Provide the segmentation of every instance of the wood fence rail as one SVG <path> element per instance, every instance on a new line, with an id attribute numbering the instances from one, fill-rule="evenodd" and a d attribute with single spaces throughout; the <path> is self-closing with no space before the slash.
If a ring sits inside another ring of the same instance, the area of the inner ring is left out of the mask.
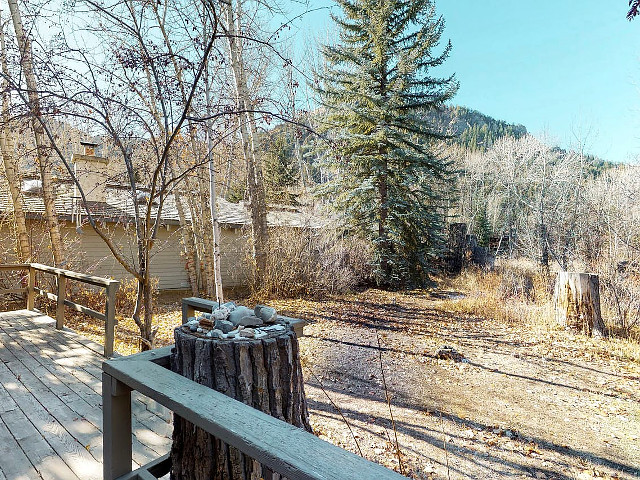
<path id="1" fill-rule="evenodd" d="M 27 264 L 0 264 L 0 271 L 21 271 L 28 272 L 27 287 L 0 289 L 0 294 L 26 294 L 26 309 L 34 311 L 35 307 L 35 295 L 40 294 L 56 302 L 56 328 L 61 330 L 64 326 L 64 307 L 67 306 L 78 312 L 82 313 L 103 321 L 105 325 L 104 356 L 111 357 L 114 351 L 115 325 L 115 311 L 116 293 L 119 287 L 119 281 L 84 274 L 36 263 Z M 67 299 L 66 294 L 66 285 L 67 279 L 104 288 L 106 300 L 104 313 L 92 309 Z M 56 293 L 49 292 L 36 286 L 36 271 L 56 276 L 57 283 Z"/>
<path id="2" fill-rule="evenodd" d="M 104 480 L 150 480 L 168 474 L 170 467 L 170 457 L 166 455 L 132 472 L 131 391 L 135 390 L 163 405 L 185 419 L 290 480 L 341 480 L 352 479 L 407 480 L 404 476 L 329 443 L 303 430 L 171 371 L 169 367 L 171 347 L 165 347 L 104 362 L 102 367 Z"/>

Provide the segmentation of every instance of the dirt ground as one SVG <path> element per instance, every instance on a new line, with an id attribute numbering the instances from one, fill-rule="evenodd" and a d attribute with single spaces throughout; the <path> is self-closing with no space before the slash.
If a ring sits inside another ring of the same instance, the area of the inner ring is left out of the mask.
<path id="1" fill-rule="evenodd" d="M 362 293 L 320 301 L 298 300 L 268 302 L 280 313 L 309 320 L 300 343 L 312 426 L 319 437 L 400 472 L 395 433 L 404 475 L 417 479 L 496 479 L 529 478 L 547 479 L 640 478 L 640 345 L 592 339 L 559 329 L 554 325 L 528 321 L 506 323 L 457 313 L 456 303 L 461 300 L 456 292 L 417 292 L 402 294 L 370 290 Z M 157 307 L 158 346 L 173 343 L 172 333 L 181 320 L 179 299 L 161 299 Z M 116 331 L 118 352 L 125 354 L 135 353 L 136 327 L 129 319 L 121 319 Z M 99 341 L 103 334 L 103 325 L 85 319 L 70 326 Z M 462 362 L 437 358 L 437 352 L 446 344 L 465 356 Z M 391 412 L 385 392 L 390 396 Z"/>
<path id="2" fill-rule="evenodd" d="M 299 301 L 277 302 L 278 311 L 311 320 L 300 341 L 311 419 L 316 435 L 400 472 L 396 443 L 396 432 L 403 472 L 414 479 L 478 479 L 537 478 L 541 479 L 640 478 L 640 364 L 614 352 L 607 341 L 590 339 L 546 325 L 506 324 L 445 311 L 453 294 L 435 296 L 425 293 L 400 295 L 372 290 L 351 297 L 319 302 Z M 436 353 L 446 344 L 465 356 L 462 362 L 437 358 Z M 385 396 L 385 381 L 391 404 L 391 412 Z"/>

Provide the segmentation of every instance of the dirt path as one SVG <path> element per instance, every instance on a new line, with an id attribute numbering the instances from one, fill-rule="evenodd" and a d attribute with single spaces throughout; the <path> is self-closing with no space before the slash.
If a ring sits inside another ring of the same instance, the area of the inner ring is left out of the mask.
<path id="1" fill-rule="evenodd" d="M 640 365 L 606 354 L 608 345 L 558 330 L 529 325 L 505 325 L 494 321 L 466 317 L 442 311 L 442 301 L 422 295 L 394 295 L 373 290 L 347 299 L 318 302 L 281 302 L 277 309 L 312 320 L 301 343 L 312 422 L 319 436 L 357 453 L 359 447 L 365 457 L 398 470 L 394 436 L 380 366 L 380 353 L 392 406 L 404 472 L 413 478 L 467 479 L 536 478 L 545 479 L 638 478 L 640 474 Z M 436 359 L 436 353 L 443 344 L 453 347 L 465 356 L 465 362 Z M 342 417 L 348 420 L 353 436 Z"/>

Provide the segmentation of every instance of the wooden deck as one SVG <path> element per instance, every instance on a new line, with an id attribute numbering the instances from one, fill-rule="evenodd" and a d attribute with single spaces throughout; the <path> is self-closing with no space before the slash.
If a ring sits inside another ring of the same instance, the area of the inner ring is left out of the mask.
<path id="1" fill-rule="evenodd" d="M 67 329 L 56 330 L 54 319 L 32 311 L 0 312 L 0 480 L 102 479 L 102 412 L 101 381 L 102 347 Z M 136 468 L 168 452 L 171 444 L 172 427 L 169 410 L 133 391 L 132 398 L 133 426 L 133 467 Z"/>

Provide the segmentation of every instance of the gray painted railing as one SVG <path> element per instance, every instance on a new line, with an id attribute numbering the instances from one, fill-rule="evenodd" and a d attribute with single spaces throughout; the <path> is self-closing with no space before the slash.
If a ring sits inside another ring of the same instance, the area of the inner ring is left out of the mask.
<path id="1" fill-rule="evenodd" d="M 115 309 L 116 293 L 119 287 L 119 281 L 79 273 L 36 263 L 27 264 L 0 264 L 0 270 L 19 271 L 28 272 L 27 287 L 7 289 L 0 289 L 0 294 L 26 294 L 26 310 L 35 310 L 35 295 L 40 294 L 56 302 L 56 328 L 61 330 L 64 326 L 64 307 L 67 306 L 78 312 L 82 313 L 103 321 L 105 325 L 104 352 L 105 357 L 111 357 L 114 351 Z M 104 288 L 106 300 L 104 313 L 76 303 L 66 298 L 66 283 L 67 279 Z M 36 286 L 36 271 L 56 276 L 56 293 L 51 293 Z"/>
<path id="2" fill-rule="evenodd" d="M 132 472 L 132 442 L 131 391 L 135 390 L 161 404 L 185 419 L 290 480 L 340 480 L 355 479 L 406 480 L 406 477 L 318 438 L 308 432 L 262 412 L 203 385 L 197 383 L 169 370 L 170 346 L 130 356 L 110 360 L 103 363 L 102 389 L 103 399 L 103 442 L 104 480 L 150 480 L 167 474 L 171 466 L 170 458 L 166 455 Z"/>

